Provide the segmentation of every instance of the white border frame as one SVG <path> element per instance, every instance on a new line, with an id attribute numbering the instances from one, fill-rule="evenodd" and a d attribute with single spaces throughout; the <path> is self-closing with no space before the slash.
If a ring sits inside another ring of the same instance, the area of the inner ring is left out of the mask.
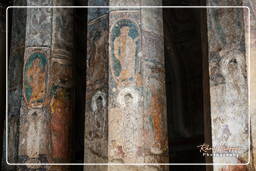
<path id="1" fill-rule="evenodd" d="M 251 44 L 250 37 L 250 26 L 251 28 L 250 21 L 250 8 L 247 6 L 8 6 L 6 9 L 6 162 L 8 165 L 19 166 L 26 166 L 30 165 L 37 166 L 45 165 L 43 166 L 62 165 L 99 165 L 110 166 L 114 165 L 119 166 L 148 166 L 171 165 L 235 165 L 233 166 L 242 165 L 248 165 L 250 162 L 250 153 L 251 149 L 250 138 L 250 128 L 251 130 L 250 121 L 250 66 L 250 42 Z M 235 163 L 237 164 L 231 163 L 9 163 L 8 160 L 8 54 L 8 10 L 14 8 L 75 8 L 111 8 L 126 8 L 124 9 L 131 8 L 135 9 L 148 8 L 200 8 L 204 9 L 213 8 L 236 8 L 247 9 L 248 11 L 248 51 L 246 48 L 248 55 L 247 61 L 248 75 L 247 73 L 248 79 L 248 127 L 249 125 L 248 144 L 249 148 L 248 153 L 248 162 L 246 163 Z"/>

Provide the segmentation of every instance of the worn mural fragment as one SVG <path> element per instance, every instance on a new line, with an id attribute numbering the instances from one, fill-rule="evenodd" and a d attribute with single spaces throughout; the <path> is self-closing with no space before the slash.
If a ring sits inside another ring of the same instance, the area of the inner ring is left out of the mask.
<path id="1" fill-rule="evenodd" d="M 110 74 L 110 88 L 111 93 L 109 96 L 111 104 L 110 103 L 109 118 L 109 146 L 110 150 L 109 153 L 110 161 L 115 162 L 134 162 L 143 161 L 143 155 L 137 152 L 142 151 L 143 141 L 142 132 L 143 120 L 142 109 L 140 105 L 142 105 L 142 98 L 141 93 L 142 89 L 141 80 L 140 59 L 139 54 L 141 54 L 141 38 L 139 24 L 138 26 L 139 21 L 137 17 L 140 13 L 119 12 L 113 11 L 110 15 L 110 23 L 111 25 L 109 43 L 110 41 Z"/>
<path id="2" fill-rule="evenodd" d="M 64 59 L 55 57 L 51 59 L 50 78 L 50 84 L 49 82 L 50 88 L 50 104 L 51 119 L 50 126 L 52 134 L 51 138 L 52 144 L 52 156 L 55 162 L 64 162 L 68 161 L 68 156 L 70 155 L 69 150 L 69 146 L 70 142 L 67 137 L 71 135 L 69 135 L 70 125 L 72 117 L 71 115 L 72 111 L 72 91 L 71 89 L 73 85 L 72 78 L 72 65 L 69 60 Z M 62 135 L 68 136 L 66 137 Z"/>
<path id="3" fill-rule="evenodd" d="M 108 45 L 109 27 L 107 9 L 89 9 L 88 12 L 88 19 L 87 24 L 88 28 L 87 37 L 87 57 L 86 80 L 86 91 L 85 124 L 85 150 L 84 159 L 85 163 L 108 163 L 108 110 L 107 112 L 108 104 L 108 49 Z M 103 171 L 107 170 L 107 166 L 85 166 L 85 170 L 92 171 Z M 89 1 L 89 4 L 95 5 L 95 3 L 102 3 L 102 1 Z"/>
<path id="4" fill-rule="evenodd" d="M 47 64 L 47 59 L 44 54 L 39 52 L 35 52 L 27 59 L 24 70 L 24 97 L 26 102 L 29 107 L 41 107 L 44 101 L 45 96 L 46 92 L 46 82 L 47 74 L 46 70 Z"/>
<path id="5" fill-rule="evenodd" d="M 25 42 L 25 31 L 24 27 L 26 26 L 26 10 L 22 9 L 14 9 L 12 15 L 12 26 L 11 31 L 12 33 L 10 39 L 10 50 L 8 58 L 8 112 L 7 116 L 8 120 L 8 125 L 3 125 L 1 126 L 7 126 L 8 132 L 8 137 L 4 135 L 4 143 L 2 157 L 2 162 L 0 170 L 11 171 L 17 169 L 17 167 L 12 165 L 7 165 L 6 160 L 10 163 L 14 163 L 17 162 L 18 156 L 19 134 L 19 128 L 18 126 L 20 114 L 20 109 L 22 98 L 22 89 L 23 61 Z M 25 5 L 25 0 L 21 0 L 19 1 L 14 1 L 13 4 L 16 5 Z M 1 54 L 5 51 L 5 47 L 4 48 L 0 50 Z M 5 36 L 5 28 L 4 33 L 1 37 L 3 39 Z M 1 29 L 5 24 L 1 23 Z M 5 117 L 5 113 L 2 113 L 2 116 Z M 5 134 L 7 128 L 5 127 L 4 134 Z M 1 56 L 5 59 L 5 54 Z M 3 60 L 1 64 L 5 65 Z M 5 143 L 7 138 L 8 138 L 7 144 Z M 2 43 L 3 47 L 6 43 Z M 1 68 L 5 70 L 4 66 Z M 2 97 L 6 96 L 4 94 Z M 7 150 L 8 154 L 6 155 Z M 1 16 L 4 17 L 4 15 Z"/>
<path id="6" fill-rule="evenodd" d="M 136 73 L 136 62 L 138 63 L 139 61 L 135 59 L 137 58 L 139 49 L 140 43 L 138 28 L 135 23 L 128 19 L 121 19 L 115 23 L 112 29 L 112 34 L 111 39 L 112 45 L 112 58 L 111 58 L 113 74 L 116 81 L 122 84 L 123 81 L 127 80 L 131 80 L 135 79 Z"/>
<path id="7" fill-rule="evenodd" d="M 250 85 L 249 89 L 250 93 L 250 106 L 251 128 L 251 144 L 252 142 L 251 148 L 252 146 L 251 153 L 252 153 L 251 158 L 251 164 L 254 170 L 256 169 L 256 157 L 255 159 L 256 153 L 256 104 L 255 96 L 256 94 L 256 81 L 255 77 L 256 73 L 255 67 L 256 63 L 256 1 L 254 0 L 249 0 L 249 5 L 247 4 L 245 5 L 248 5 L 250 9 L 250 20 L 251 18 L 250 25 L 250 36 L 251 34 L 250 41 L 251 39 L 250 46 L 250 52 L 251 56 L 249 57 L 250 61 L 250 72 L 249 70 L 250 76 L 249 74 L 250 80 Z"/>
<path id="8" fill-rule="evenodd" d="M 18 162 L 23 163 L 34 163 L 49 162 L 50 159 L 47 156 L 49 152 L 49 133 L 48 126 L 49 116 L 46 112 L 45 106 L 47 105 L 46 101 L 47 91 L 46 85 L 48 81 L 47 77 L 48 71 L 48 62 L 50 49 L 45 47 L 40 48 L 38 47 L 27 47 L 25 50 L 24 62 L 23 73 L 23 99 L 20 111 L 19 138 L 19 151 Z M 26 168 L 46 168 L 42 166 L 31 166 L 20 166 L 19 169 L 22 170 L 26 170 Z"/>
<path id="9" fill-rule="evenodd" d="M 72 69 L 73 71 L 72 61 L 73 45 L 72 24 L 72 9 L 29 8 L 27 11 L 26 39 L 23 72 L 23 101 L 20 109 L 19 140 L 19 151 L 18 162 L 23 163 L 61 163 L 70 162 L 71 155 L 70 150 L 70 145 L 72 116 L 73 80 Z M 68 167 L 62 166 L 41 166 L 26 165 L 18 167 L 21 170 L 54 170 L 63 171 L 68 169 Z M 65 4 L 66 1 L 40 2 L 32 0 L 27 3 L 33 5 L 51 4 L 58 5 Z"/>
<path id="10" fill-rule="evenodd" d="M 245 31 L 246 29 L 243 17 L 244 17 L 244 11 L 242 8 L 232 9 L 223 9 L 208 9 L 209 20 L 207 21 L 209 33 L 208 31 L 209 63 L 210 102 L 211 114 L 212 135 L 213 155 L 213 163 L 228 163 L 237 164 L 242 163 L 244 164 L 248 162 L 248 153 L 249 147 L 248 140 L 249 136 L 248 117 L 248 87 L 247 64 L 247 60 L 245 42 Z M 214 170 L 232 170 L 231 168 L 235 169 L 235 167 L 221 166 L 214 166 Z M 231 148 L 229 147 L 237 148 L 237 151 L 226 152 L 222 150 L 218 151 L 220 147 Z M 217 5 L 223 5 L 228 2 L 223 1 Z M 233 3 L 237 5 L 241 4 L 240 0 Z M 246 170 L 246 167 L 241 166 L 240 168 Z"/>
<path id="11" fill-rule="evenodd" d="M 143 11 L 145 16 L 141 15 L 141 11 L 133 9 L 127 11 L 120 9 L 115 9 L 110 11 L 110 35 L 109 42 L 110 48 L 109 56 L 110 60 L 109 67 L 109 138 L 109 161 L 120 163 L 151 163 L 168 162 L 168 149 L 166 125 L 166 112 L 165 105 L 164 60 L 162 43 L 158 43 L 163 41 L 162 34 L 148 32 L 147 26 L 151 24 L 145 19 L 151 15 L 147 11 Z M 141 170 L 145 169 L 168 170 L 167 167 L 143 167 L 139 168 L 130 166 L 118 167 L 111 166 L 108 170 L 116 170 L 120 169 L 125 170 Z M 162 14 L 158 10 L 156 14 Z"/>

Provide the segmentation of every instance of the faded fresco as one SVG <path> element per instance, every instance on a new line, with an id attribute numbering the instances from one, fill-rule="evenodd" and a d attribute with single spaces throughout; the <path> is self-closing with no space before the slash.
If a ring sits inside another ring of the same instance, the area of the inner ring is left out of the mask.
<path id="1" fill-rule="evenodd" d="M 71 59 L 73 51 L 73 35 L 69 33 L 73 32 L 72 21 L 72 17 L 65 17 L 65 15 L 72 15 L 72 10 L 58 9 L 54 10 L 50 9 L 44 9 L 32 8 L 27 11 L 26 39 L 23 72 L 23 101 L 20 111 L 19 134 L 19 151 L 18 162 L 23 163 L 59 163 L 70 162 L 71 155 L 69 145 L 70 145 L 72 116 L 72 97 L 73 99 L 72 89 L 74 84 L 72 73 L 73 68 Z M 61 166 L 25 166 L 19 166 L 19 170 L 54 170 L 63 171 L 69 167 Z M 32 0 L 27 3 L 33 5 L 39 5 L 52 4 L 48 1 L 40 2 Z M 62 5 L 62 1 L 54 1 L 54 4 Z"/>
<path id="2" fill-rule="evenodd" d="M 110 24 L 111 24 L 109 41 L 110 45 L 110 65 L 109 73 L 110 77 L 109 87 L 111 94 L 110 93 L 109 126 L 109 157 L 111 162 L 136 162 L 143 161 L 142 149 L 143 143 L 142 131 L 143 123 L 141 90 L 142 92 L 140 59 L 141 51 L 141 37 L 139 25 L 139 12 L 129 13 L 112 11 L 110 18 Z"/>
<path id="3" fill-rule="evenodd" d="M 71 89 L 73 85 L 72 78 L 72 65 L 68 60 L 64 59 L 56 58 L 51 58 L 50 79 L 50 91 L 49 89 L 50 95 L 50 108 L 51 116 L 50 127 L 51 131 L 52 151 L 52 157 L 54 160 L 54 162 L 67 162 L 69 154 L 69 139 L 68 139 L 70 128 L 72 109 L 72 91 Z M 62 136 L 67 134 L 67 137 Z"/>
<path id="4" fill-rule="evenodd" d="M 61 8 L 55 8 L 57 9 L 52 9 L 52 23 L 53 21 L 52 28 L 52 50 L 54 55 L 58 54 L 58 56 L 63 55 L 66 57 L 71 58 L 72 56 L 73 40 L 73 33 L 72 35 L 73 27 L 73 23 L 72 18 L 74 14 L 73 9 Z M 71 5 L 73 3 L 70 1 L 65 2 L 63 1 L 53 1 L 54 5 L 64 5 L 64 3 L 67 3 L 67 5 Z"/>
<path id="5" fill-rule="evenodd" d="M 108 153 L 109 161 L 119 163 L 151 163 L 168 162 L 168 149 L 166 120 L 165 81 L 163 44 L 162 29 L 160 28 L 157 33 L 151 32 L 148 26 L 153 27 L 163 27 L 160 25 L 154 25 L 147 19 L 152 15 L 152 11 L 143 11 L 143 16 L 140 10 L 132 10 L 128 12 L 118 9 L 110 11 L 110 15 L 109 60 L 109 111 L 109 139 L 108 145 L 109 149 Z M 167 167 L 143 167 L 139 168 L 130 166 L 120 167 L 114 167 L 110 166 L 108 170 L 148 170 L 152 169 L 159 170 L 168 170 Z M 155 11 L 154 15 L 160 15 L 162 11 Z M 145 30 L 142 29 L 144 24 Z"/>
<path id="6" fill-rule="evenodd" d="M 166 104 L 165 89 L 162 87 L 165 87 L 165 80 L 164 59 L 162 58 L 163 54 L 163 47 L 161 47 L 159 42 L 163 42 L 163 38 L 159 35 L 151 34 L 153 33 L 144 32 L 143 37 L 143 41 L 142 45 L 145 50 L 145 56 L 143 59 L 143 65 L 144 71 L 143 69 L 144 91 L 144 96 L 145 102 L 144 100 L 145 116 L 145 125 L 144 129 L 148 140 L 145 141 L 145 145 L 152 154 L 164 154 L 168 151 L 167 148 L 167 135 L 166 128 L 167 124 L 165 123 L 166 117 L 166 108 L 163 106 Z M 153 50 L 154 47 L 158 47 L 156 48 Z"/>
<path id="7" fill-rule="evenodd" d="M 23 91 L 25 101 L 29 107 L 41 107 L 43 104 L 46 92 L 46 87 L 47 71 L 46 73 L 47 65 L 47 60 L 44 54 L 39 52 L 35 52 L 30 56 L 26 62 L 24 69 L 24 93 Z"/>
<path id="8" fill-rule="evenodd" d="M 26 46 L 34 47 L 43 46 L 50 46 L 51 42 L 51 30 L 52 14 L 52 10 L 49 8 L 29 8 L 27 12 L 27 17 L 26 42 Z M 45 1 L 41 4 L 38 2 L 33 2 L 28 1 L 28 4 L 35 5 L 51 4 L 49 1 L 49 0 Z"/>
<path id="9" fill-rule="evenodd" d="M 88 5 L 93 6 L 105 6 L 108 8 L 89 8 L 88 11 L 88 22 L 90 22 L 94 20 L 98 20 L 101 17 L 105 15 L 107 18 L 109 9 L 108 7 L 109 3 L 109 0 L 88 0 Z"/>
<path id="10" fill-rule="evenodd" d="M 80 49 L 87 49 L 87 53 L 84 57 L 86 64 L 82 73 L 86 73 L 86 80 L 74 80 L 76 68 L 76 58 L 73 54 L 75 43 L 73 37 L 78 42 L 79 33 L 73 35 L 73 27 L 79 24 L 72 22 L 74 16 L 76 21 L 84 20 L 75 13 L 61 9 L 28 9 L 26 14 L 13 18 L 12 33 L 14 47 L 10 47 L 10 68 L 13 72 L 9 74 L 9 123 L 9 154 L 8 158 L 10 162 L 31 163 L 57 163 L 68 162 L 75 157 L 77 151 L 71 153 L 73 143 L 70 139 L 77 134 L 71 128 L 78 120 L 72 118 L 75 114 L 73 109 L 78 106 L 78 111 L 85 111 L 85 116 L 84 143 L 84 163 L 169 163 L 169 153 L 168 148 L 166 99 L 165 80 L 165 68 L 170 66 L 165 65 L 165 49 L 163 36 L 163 18 L 161 9 L 130 9 L 124 8 L 108 9 L 101 8 L 88 10 L 87 26 L 83 33 L 87 32 L 87 44 Z M 250 130 L 253 139 L 256 135 L 253 118 L 255 118 L 253 111 L 251 131 L 248 125 L 248 93 L 251 97 L 250 102 L 255 103 L 254 92 L 249 94 L 248 81 L 251 81 L 251 87 L 255 86 L 255 79 L 248 79 L 248 59 L 245 43 L 244 11 L 237 9 L 207 9 L 208 51 L 210 94 L 210 103 L 212 131 L 212 147 L 234 148 L 239 150 L 236 156 L 213 156 L 213 163 L 230 163 L 245 164 L 248 160 L 249 145 L 248 141 Z M 85 171 L 129 171 L 133 170 L 140 171 L 144 170 L 167 171 L 169 166 L 153 166 L 86 166 Z M 162 5 L 161 0 L 88 0 L 89 5 Z M 23 165 L 16 168 L 21 171 L 71 170 L 60 166 Z M 73 105 L 73 99 L 77 100 L 77 94 L 73 94 L 75 81 L 82 81 L 83 86 L 78 87 L 86 87 L 85 97 L 83 105 Z M 27 0 L 27 5 L 72 5 L 72 1 L 66 0 L 46 0 L 41 3 L 37 0 Z M 213 171 L 251 170 L 248 165 L 228 166 L 213 166 Z M 242 5 L 242 0 L 235 1 L 229 0 L 224 1 L 210 0 L 206 5 Z M 253 16 L 251 29 L 252 33 L 251 46 L 255 45 L 256 36 L 255 17 L 256 11 L 252 10 Z M 19 17 L 27 19 L 20 29 L 16 24 Z M 254 75 L 254 62 L 252 59 L 251 72 Z M 177 39 L 178 42 L 186 46 L 185 40 Z M 255 154 L 255 143 L 252 139 L 252 149 Z M 254 8 L 255 0 L 248 0 Z M 19 42 L 22 34 L 27 38 Z M 251 47 L 252 55 L 255 55 L 255 48 Z M 19 34 L 22 29 L 27 33 Z M 256 159 L 252 154 L 251 161 Z M 186 34 L 183 38 L 190 38 Z M 255 108 L 252 104 L 251 111 Z"/>
<path id="11" fill-rule="evenodd" d="M 20 109 L 19 132 L 19 142 L 18 162 L 23 163 L 32 163 L 47 162 L 50 160 L 47 156 L 49 149 L 49 135 L 48 126 L 48 121 L 49 117 L 46 112 L 45 107 L 47 100 L 47 81 L 49 50 L 49 48 L 31 48 L 29 47 L 25 49 L 24 63 L 23 72 L 23 99 L 22 104 Z M 27 168 L 33 169 L 34 168 L 45 168 L 41 166 L 20 166 L 19 169 L 24 170 Z"/>
<path id="12" fill-rule="evenodd" d="M 111 32 L 111 69 L 113 76 L 113 77 L 118 85 L 126 85 L 128 81 L 129 82 L 136 80 L 139 75 L 138 76 L 139 70 L 139 65 L 138 54 L 140 50 L 140 39 L 139 34 L 138 27 L 132 20 L 128 19 L 122 19 L 118 21 L 114 24 L 114 25 Z"/>
<path id="13" fill-rule="evenodd" d="M 250 0 L 251 14 L 251 22 L 250 20 L 251 26 L 250 25 L 251 32 L 250 30 L 251 36 L 251 42 L 250 51 L 251 55 L 250 60 L 250 71 L 251 77 L 250 88 L 251 86 L 250 93 L 250 98 L 251 108 L 250 107 L 251 114 L 250 112 L 251 120 L 251 127 L 252 151 L 251 151 L 253 159 L 252 166 L 253 164 L 254 169 L 256 169 L 256 126 L 256 102 L 255 98 L 256 92 L 256 78 L 255 80 L 256 71 L 254 66 L 256 65 L 256 41 L 256 1 L 254 0 Z"/>
<path id="14" fill-rule="evenodd" d="M 92 89 L 96 87 L 102 87 L 103 82 L 107 79 L 108 61 L 108 42 L 107 44 L 108 36 L 108 21 L 107 17 L 103 17 L 93 22 L 88 24 L 88 46 L 87 53 L 88 51 L 87 59 L 88 63 L 87 61 L 88 72 L 87 74 L 90 79 L 88 79 L 88 83 L 87 84 L 89 89 Z"/>
<path id="15" fill-rule="evenodd" d="M 214 148 L 222 147 L 231 148 L 229 147 L 237 148 L 238 150 L 228 155 L 218 156 L 213 156 L 213 163 L 248 163 L 248 153 L 249 147 L 248 140 L 249 136 L 248 117 L 248 87 L 247 64 L 245 41 L 245 31 L 243 9 L 208 9 L 208 17 L 209 15 L 208 25 L 209 63 L 210 100 L 212 133 L 212 144 Z M 214 166 L 214 170 L 219 170 L 226 169 L 229 167 Z M 224 153 L 223 151 L 219 151 L 215 149 L 212 153 Z"/>
<path id="16" fill-rule="evenodd" d="M 85 129 L 85 150 L 84 159 L 85 163 L 108 163 L 108 110 L 107 112 L 108 104 L 108 48 L 108 41 L 109 31 L 108 15 L 105 15 L 105 9 L 93 11 L 95 10 L 91 9 L 89 10 L 87 28 L 88 28 L 87 37 L 87 55 L 86 86 Z M 85 169 L 89 171 L 102 171 L 107 170 L 107 166 L 85 166 Z M 93 21 L 91 17 L 96 17 Z"/>

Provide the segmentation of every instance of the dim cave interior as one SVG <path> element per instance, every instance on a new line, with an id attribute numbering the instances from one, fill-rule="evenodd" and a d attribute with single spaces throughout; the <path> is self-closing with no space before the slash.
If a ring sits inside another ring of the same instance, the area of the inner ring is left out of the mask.
<path id="1" fill-rule="evenodd" d="M 163 41 L 159 41 L 158 46 L 163 46 L 165 79 L 164 80 L 167 114 L 167 134 L 168 142 L 167 160 L 171 163 L 182 164 L 166 166 L 172 171 L 209 171 L 214 170 L 213 166 L 203 165 L 182 165 L 183 163 L 213 163 L 213 158 L 203 156 L 199 146 L 205 143 L 212 145 L 211 107 L 210 103 L 209 62 L 208 64 L 209 45 L 207 25 L 207 10 L 204 8 L 163 8 L 162 12 L 163 32 Z M 83 163 L 87 160 L 86 155 L 87 145 L 84 140 L 91 136 L 101 136 L 96 133 L 88 132 L 87 127 L 88 122 L 85 114 L 88 110 L 88 106 L 92 108 L 93 112 L 100 110 L 104 110 L 107 105 L 111 103 L 111 100 L 107 101 L 106 98 L 112 99 L 120 97 L 106 97 L 105 93 L 99 92 L 94 96 L 96 100 L 95 105 L 86 99 L 92 95 L 87 93 L 87 89 L 94 90 L 93 81 L 88 83 L 88 79 L 91 72 L 90 68 L 93 63 L 89 60 L 88 53 L 92 53 L 104 56 L 105 54 L 101 48 L 90 50 L 92 46 L 88 36 L 93 30 L 88 23 L 90 9 L 84 8 L 76 8 L 69 19 L 73 21 L 69 26 L 72 31 L 67 39 L 69 41 L 64 47 L 72 49 L 70 54 L 71 58 L 67 59 L 64 64 L 69 67 L 70 71 L 66 73 L 66 70 L 59 72 L 52 70 L 56 77 L 65 75 L 67 80 L 60 83 L 62 89 L 67 88 L 70 94 L 71 103 L 70 116 L 66 118 L 68 127 L 59 130 L 58 126 L 51 125 L 51 129 L 67 134 L 69 139 L 68 141 L 60 135 L 59 138 L 63 143 L 53 145 L 56 149 L 56 156 L 68 154 L 69 163 Z M 15 10 L 10 8 L 8 11 L 8 75 L 9 89 L 22 89 L 22 85 L 26 88 L 26 83 L 23 83 L 23 79 L 29 79 L 33 77 L 33 65 L 36 65 L 36 59 L 28 65 L 25 60 L 27 55 L 34 51 L 27 48 L 25 44 L 28 44 L 26 32 L 27 17 L 24 13 L 24 9 Z M 2 80 L 6 77 L 5 40 L 1 38 L 5 36 L 5 10 L 7 6 L 13 5 L 15 0 L 5 0 L 0 3 L 1 7 L 0 26 L 1 31 L 0 40 L 0 55 L 5 57 L 0 59 L 1 75 Z M 13 171 L 17 170 L 18 166 L 8 166 L 5 162 L 5 154 L 6 150 L 1 147 L 6 147 L 5 140 L 5 123 L 6 119 L 4 115 L 0 115 L 0 160 L 0 170 L 7 171 Z M 162 0 L 163 6 L 206 6 L 207 0 Z M 100 66 L 98 71 L 108 82 L 101 83 L 104 90 L 109 90 L 113 84 L 111 79 L 116 80 L 111 76 L 104 74 L 104 70 L 111 71 L 103 62 L 99 60 L 95 62 Z M 26 161 L 26 156 L 17 156 L 20 147 L 23 148 L 18 142 L 21 135 L 14 135 L 12 139 L 14 148 L 12 156 L 14 161 Z M 26 126 L 25 121 L 17 119 L 15 114 L 9 114 L 8 119 L 13 129 L 17 131 L 20 125 L 24 124 L 25 126 L 21 128 L 30 131 Z M 122 40 L 121 35 L 118 39 L 115 34 L 109 35 L 99 39 L 93 39 L 94 46 L 108 46 L 112 48 L 120 48 L 105 42 L 102 45 L 102 41 L 114 35 L 116 42 Z M 1 99 L 0 104 L 1 113 L 5 113 L 6 107 L 6 100 L 5 96 L 6 82 L 1 81 L 0 94 Z M 126 88 L 126 92 L 125 100 L 132 104 L 133 98 L 136 99 L 132 90 Z M 72 0 L 74 6 L 87 6 L 91 0 Z M 60 100 L 56 98 L 58 100 L 48 102 L 49 106 L 58 105 L 62 105 L 66 108 L 66 100 Z M 86 170 L 88 168 L 82 166 L 65 166 L 67 170 L 78 171 Z M 22 113 L 27 110 L 22 110 L 24 103 L 19 101 L 12 100 L 17 103 L 19 107 L 12 109 Z M 48 73 L 41 77 L 49 77 L 50 83 L 54 84 L 54 78 Z M 125 29 L 133 29 L 136 27 L 126 21 Z M 14 51 L 22 55 L 14 59 L 10 57 Z M 54 95 L 58 95 L 58 86 L 53 87 Z M 31 167 L 30 171 L 46 171 L 47 169 L 38 170 Z M 19 1 L 22 6 L 26 6 L 26 0 Z M 48 53 L 46 45 L 42 48 L 46 55 Z M 14 17 L 17 12 L 21 11 L 21 17 Z M 67 84 L 69 78 L 73 80 L 72 85 Z M 29 104 L 33 96 L 33 91 L 27 103 Z M 110 63 L 113 58 L 105 60 L 105 63 Z M 124 41 L 133 44 L 131 38 Z M 107 138 L 111 135 L 103 129 Z M 65 144 L 70 148 L 63 150 L 59 150 L 63 147 L 66 147 Z M 37 108 L 32 113 L 37 117 Z M 122 146 L 119 153 L 124 156 Z M 93 155 L 100 155 L 96 149 Z M 103 123 L 95 121 L 96 126 Z M 37 101 L 31 105 L 36 105 L 41 102 Z M 60 31 L 60 37 L 66 35 Z M 108 116 L 99 119 L 108 120 Z M 103 147 L 99 147 L 102 151 L 107 150 Z M 136 32 L 134 31 L 132 36 L 136 37 Z M 160 69 L 154 66 L 157 71 L 161 72 Z M 107 157 L 103 155 L 102 162 Z M 22 166 L 20 171 L 26 171 Z M 132 15 L 131 16 L 134 20 L 138 19 Z M 14 47 L 14 43 L 21 44 Z M 56 50 L 56 54 L 63 53 Z M 114 88 L 110 92 L 115 94 Z M 54 119 L 58 122 L 58 115 Z M 121 28 L 119 35 L 123 34 Z M 36 140 L 31 137 L 31 142 Z M 24 77 L 23 71 L 27 72 Z M 42 161 L 46 160 L 43 155 Z M 57 42 L 55 47 L 59 48 Z M 39 55 L 38 59 L 43 59 Z M 56 170 L 61 171 L 56 166 Z M 112 52 L 115 56 L 116 51 Z M 60 23 L 64 25 L 69 23 Z M 57 28 L 51 27 L 53 30 Z"/>

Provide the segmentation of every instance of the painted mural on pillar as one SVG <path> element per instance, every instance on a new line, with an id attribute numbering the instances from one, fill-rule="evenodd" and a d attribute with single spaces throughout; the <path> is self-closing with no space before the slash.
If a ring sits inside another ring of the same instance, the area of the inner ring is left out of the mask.
<path id="1" fill-rule="evenodd" d="M 106 129 L 107 129 L 107 124 L 106 107 L 107 104 L 106 99 L 106 95 L 105 93 L 101 91 L 97 91 L 92 98 L 91 107 L 92 113 L 91 111 L 88 115 L 88 118 L 92 124 L 93 125 L 88 131 L 88 137 L 87 135 L 88 140 L 92 141 L 102 139 L 106 137 L 104 134 Z"/>
<path id="2" fill-rule="evenodd" d="M 212 9 L 208 11 L 208 22 L 207 20 L 208 28 L 208 40 L 209 54 L 208 58 L 209 64 L 210 102 L 212 145 L 214 149 L 213 152 L 213 163 L 246 163 L 248 160 L 248 139 L 249 137 L 248 132 L 249 128 L 248 123 L 248 80 L 245 35 L 246 28 L 244 24 L 244 9 L 231 9 L 227 10 L 221 9 Z M 222 146 L 229 147 L 234 147 L 240 149 L 236 154 L 232 153 L 219 157 L 216 155 L 220 152 L 215 149 Z M 214 170 L 234 170 L 221 166 L 214 166 Z M 240 1 L 236 1 L 237 4 Z"/>
<path id="3" fill-rule="evenodd" d="M 51 81 L 51 95 L 54 95 L 55 90 L 59 87 L 71 87 L 72 85 L 72 66 L 69 61 L 64 59 L 52 58 L 51 70 L 50 71 L 51 73 L 55 73 L 53 74 L 52 74 L 50 79 Z"/>
<path id="4" fill-rule="evenodd" d="M 127 82 L 132 82 L 136 80 L 140 80 L 139 69 L 140 67 L 138 57 L 140 49 L 140 35 L 138 27 L 136 23 L 129 19 L 121 19 L 115 23 L 112 27 L 111 32 L 111 69 L 113 77 L 118 84 L 119 85 L 127 85 Z"/>
<path id="5" fill-rule="evenodd" d="M 107 92 L 108 84 L 108 47 L 109 25 L 108 15 L 101 16 L 97 18 L 90 22 L 90 15 L 97 16 L 98 14 L 94 15 L 94 13 L 89 13 L 88 20 L 87 49 L 87 55 L 86 88 L 86 98 L 85 127 L 85 162 L 98 163 L 106 163 L 108 160 L 107 156 L 108 150 L 108 131 L 108 116 L 107 112 L 108 96 Z M 93 167 L 86 167 L 86 170 L 103 170 L 98 168 L 99 166 Z"/>
<path id="6" fill-rule="evenodd" d="M 96 30 L 90 32 L 93 38 L 89 42 L 89 48 L 88 46 L 89 51 L 88 58 L 88 62 L 87 64 L 89 69 L 88 70 L 88 75 L 90 78 L 88 81 L 88 86 L 93 87 L 97 85 L 101 82 L 105 80 L 106 80 L 106 74 L 105 74 L 108 67 L 107 66 L 107 46 L 106 41 L 107 43 L 108 34 L 106 30 L 102 31 Z M 95 28 L 92 26 L 91 26 L 91 27 Z"/>
<path id="7" fill-rule="evenodd" d="M 67 135 L 70 130 L 69 124 L 70 125 L 72 110 L 72 101 L 71 103 L 72 95 L 72 66 L 69 60 L 62 59 L 58 58 L 51 58 L 51 67 L 50 71 L 51 75 L 50 82 L 50 99 L 51 97 L 50 103 L 51 119 L 50 124 L 52 135 L 51 133 L 52 147 L 52 156 L 55 162 L 65 162 L 68 160 L 69 152 L 69 139 L 62 135 Z"/>
<path id="8" fill-rule="evenodd" d="M 24 70 L 24 97 L 26 104 L 27 102 L 28 107 L 41 107 L 43 104 L 45 96 L 46 86 L 46 79 L 47 75 L 46 70 L 47 64 L 47 60 L 44 54 L 42 53 L 35 52 L 30 56 L 26 62 Z"/>
<path id="9" fill-rule="evenodd" d="M 51 140 L 52 138 L 52 156 L 55 162 L 63 162 L 67 161 L 68 157 L 69 142 L 67 137 L 63 136 L 69 132 L 69 125 L 68 127 L 71 118 L 70 117 L 71 112 L 70 94 L 69 90 L 62 88 L 57 88 L 54 94 L 55 94 L 51 101 L 50 105 L 52 116 L 50 124 L 51 129 L 52 133 Z"/>
<path id="10" fill-rule="evenodd" d="M 143 102 L 141 97 L 142 93 L 141 62 L 141 37 L 139 12 L 126 12 L 112 11 L 110 15 L 110 26 L 111 24 L 109 44 L 110 42 L 110 70 L 109 75 L 110 79 L 110 95 L 109 102 L 110 106 L 109 113 L 109 122 L 111 123 L 109 126 L 109 160 L 112 162 L 123 162 L 128 163 L 139 162 L 143 162 L 143 119 L 142 110 Z"/>

